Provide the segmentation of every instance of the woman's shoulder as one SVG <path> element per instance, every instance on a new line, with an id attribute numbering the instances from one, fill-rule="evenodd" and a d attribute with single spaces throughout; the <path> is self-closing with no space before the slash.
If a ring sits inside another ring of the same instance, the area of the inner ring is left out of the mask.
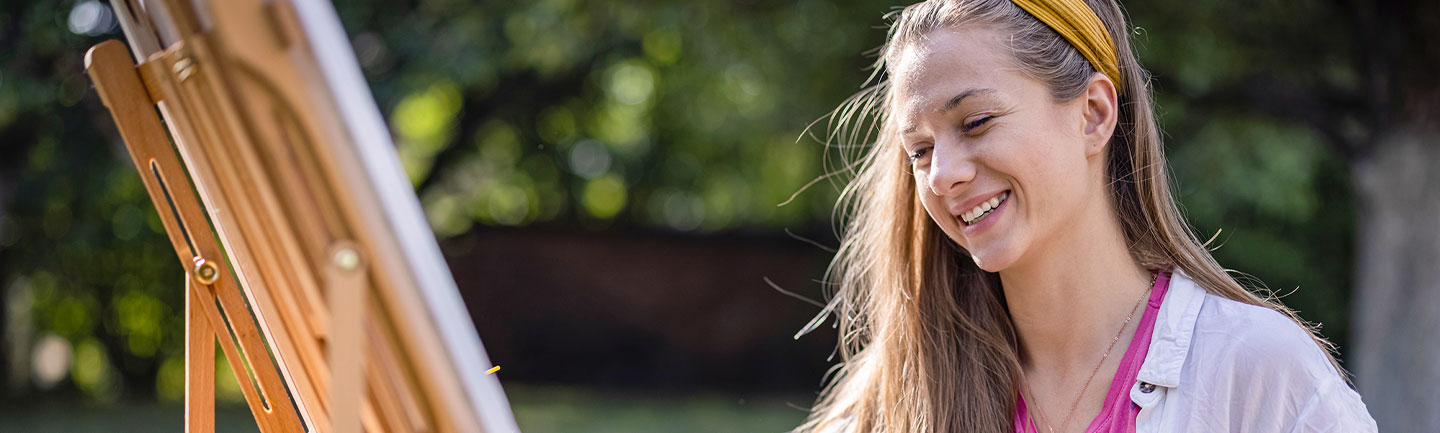
<path id="1" fill-rule="evenodd" d="M 1207 293 L 1196 320 L 1190 353 L 1183 368 L 1180 389 L 1195 401 L 1228 401 L 1228 405 L 1206 406 L 1213 410 L 1229 413 L 1205 413 L 1203 419 L 1228 419 L 1232 425 L 1251 426 L 1247 431 L 1294 431 L 1299 432 L 1342 431 L 1375 432 L 1375 425 L 1361 399 L 1332 363 L 1329 355 L 1305 328 L 1285 314 L 1265 306 L 1248 304 Z"/>
<path id="2" fill-rule="evenodd" d="M 1235 373 L 1284 373 L 1301 374 L 1318 378 L 1322 375 L 1339 377 L 1327 353 L 1310 333 L 1292 318 L 1266 306 L 1249 304 L 1207 293 L 1196 320 L 1191 355 L 1210 359 L 1206 364 L 1230 364 L 1241 368 Z"/>

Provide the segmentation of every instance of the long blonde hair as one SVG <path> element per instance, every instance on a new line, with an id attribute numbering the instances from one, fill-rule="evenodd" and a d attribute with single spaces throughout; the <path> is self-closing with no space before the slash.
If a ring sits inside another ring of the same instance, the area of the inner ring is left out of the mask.
<path id="1" fill-rule="evenodd" d="M 1017 67 L 1048 85 L 1055 101 L 1068 101 L 1080 96 L 1097 70 L 1057 33 L 1007 0 L 930 0 L 888 15 L 890 31 L 865 89 L 844 102 L 830 117 L 828 141 L 840 148 L 842 169 L 854 177 L 842 191 L 837 213 L 843 224 L 843 240 L 826 276 L 834 290 L 825 310 L 802 333 L 833 317 L 838 328 L 841 361 L 806 422 L 795 431 L 920 432 L 1001 432 L 1013 430 L 1019 369 L 1017 336 L 1005 306 L 998 276 L 979 269 L 938 227 L 923 209 L 890 112 L 891 94 L 886 70 L 902 49 L 935 29 L 984 26 L 1006 35 Z M 1334 347 L 1271 296 L 1261 297 L 1247 290 L 1219 265 L 1183 219 L 1169 187 L 1161 135 L 1153 110 L 1148 75 L 1134 57 L 1124 14 L 1115 0 L 1087 0 L 1115 40 L 1123 86 L 1119 90 L 1120 119 L 1106 154 L 1108 188 L 1135 262 L 1151 270 L 1180 269 L 1210 293 L 1240 302 L 1267 307 L 1287 315 L 1310 332 L 1317 344 L 1331 353 Z"/>

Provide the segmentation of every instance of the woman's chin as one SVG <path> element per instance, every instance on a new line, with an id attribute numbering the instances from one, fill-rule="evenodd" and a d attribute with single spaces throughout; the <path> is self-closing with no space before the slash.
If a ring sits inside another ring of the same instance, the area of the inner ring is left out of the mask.
<path id="1" fill-rule="evenodd" d="M 993 273 L 999 272 L 1000 268 L 996 267 L 990 265 L 990 262 L 984 260 L 979 256 L 971 256 L 971 257 L 976 265 L 978 267 L 982 270 Z"/>
<path id="2" fill-rule="evenodd" d="M 996 273 L 1010 267 L 1015 262 L 1015 258 L 1013 254 L 1008 254 L 1003 251 L 991 251 L 988 249 L 970 250 L 970 257 L 979 268 L 987 272 Z"/>

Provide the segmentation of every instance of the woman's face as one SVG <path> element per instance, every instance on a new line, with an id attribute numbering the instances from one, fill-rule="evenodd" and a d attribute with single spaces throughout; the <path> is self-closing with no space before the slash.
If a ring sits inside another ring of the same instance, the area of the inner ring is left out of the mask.
<path id="1" fill-rule="evenodd" d="M 1101 150 L 1110 133 L 1100 121 L 1103 138 L 1096 142 L 1093 107 L 1084 96 L 1068 102 L 1055 102 L 1045 84 L 1028 76 L 1015 66 L 1002 34 L 985 28 L 935 31 L 906 47 L 892 64 L 893 108 L 905 152 L 911 157 L 918 195 L 929 215 L 949 237 L 967 250 L 980 268 L 996 273 L 1010 267 L 1069 231 L 1087 229 L 1076 225 L 1083 213 L 1092 211 L 1096 201 L 1105 204 Z"/>

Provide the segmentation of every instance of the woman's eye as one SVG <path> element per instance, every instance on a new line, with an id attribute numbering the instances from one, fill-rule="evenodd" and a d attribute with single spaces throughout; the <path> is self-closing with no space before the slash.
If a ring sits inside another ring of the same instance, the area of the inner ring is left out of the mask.
<path id="1" fill-rule="evenodd" d="M 968 133 L 977 128 L 987 123 L 994 118 L 991 116 L 986 116 L 981 118 L 965 124 L 963 127 L 963 132 Z"/>
<path id="2" fill-rule="evenodd" d="M 911 165 L 914 165 L 919 159 L 927 154 L 930 148 L 922 148 L 915 151 L 909 155 L 909 161 Z"/>

